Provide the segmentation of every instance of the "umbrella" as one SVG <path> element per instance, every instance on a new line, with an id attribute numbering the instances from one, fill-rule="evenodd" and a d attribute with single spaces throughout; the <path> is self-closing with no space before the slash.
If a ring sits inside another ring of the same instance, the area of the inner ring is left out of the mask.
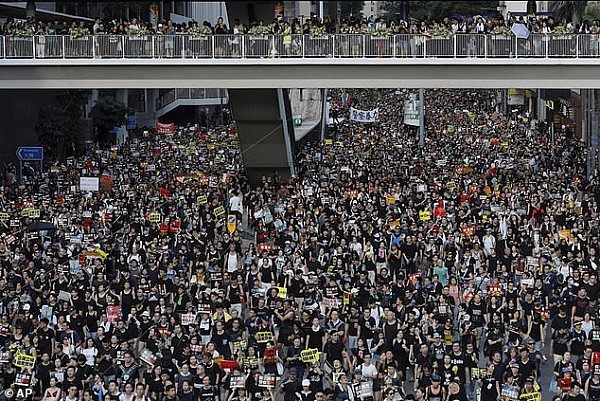
<path id="1" fill-rule="evenodd" d="M 530 36 L 530 32 L 527 27 L 523 24 L 518 23 L 514 23 L 511 28 L 511 31 L 515 34 L 517 38 L 521 38 L 526 39 Z"/>
<path id="2" fill-rule="evenodd" d="M 41 222 L 35 222 L 31 224 L 27 227 L 27 231 L 31 232 L 40 231 L 44 231 L 55 230 L 58 228 L 56 228 L 53 223 L 40 221 Z"/>

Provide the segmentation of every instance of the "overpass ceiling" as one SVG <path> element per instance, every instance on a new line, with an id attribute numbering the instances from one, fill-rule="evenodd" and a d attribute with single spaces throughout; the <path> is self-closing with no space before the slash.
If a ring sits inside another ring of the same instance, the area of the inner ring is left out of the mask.
<path id="1" fill-rule="evenodd" d="M 119 88 L 188 88 L 192 87 L 211 88 L 301 88 L 359 87 L 364 88 L 436 88 L 440 87 L 453 88 L 600 88 L 600 60 L 588 59 L 361 59 L 256 59 L 234 60 L 230 59 L 184 60 L 95 59 L 85 60 L 6 60 L 0 61 L 0 89 Z"/>

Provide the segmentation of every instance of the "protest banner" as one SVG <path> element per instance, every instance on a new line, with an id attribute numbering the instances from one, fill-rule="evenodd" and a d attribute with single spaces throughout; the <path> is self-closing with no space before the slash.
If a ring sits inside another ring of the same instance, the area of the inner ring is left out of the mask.
<path id="1" fill-rule="evenodd" d="M 379 121 L 379 108 L 374 109 L 370 110 L 361 110 L 350 107 L 350 120 L 353 121 L 365 123 L 371 123 Z"/>
<path id="2" fill-rule="evenodd" d="M 259 374 L 258 377 L 258 387 L 267 388 L 274 388 L 276 383 L 275 374 L 265 373 L 263 374 Z"/>
<path id="3" fill-rule="evenodd" d="M 107 321 L 113 323 L 115 323 L 119 321 L 120 317 L 120 307 L 118 306 L 107 306 Z"/>
<path id="4" fill-rule="evenodd" d="M 230 376 L 230 387 L 233 388 L 245 388 L 245 375 L 234 375 Z"/>
<path id="5" fill-rule="evenodd" d="M 156 124 L 156 132 L 159 134 L 174 134 L 175 130 L 175 125 L 176 124 L 172 123 L 165 124 L 158 122 Z"/>
<path id="6" fill-rule="evenodd" d="M 301 358 L 302 362 L 307 363 L 309 364 L 314 363 L 319 361 L 319 353 L 318 349 L 315 348 L 311 349 L 301 350 Z"/>
<path id="7" fill-rule="evenodd" d="M 181 323 L 184 326 L 188 326 L 195 323 L 196 319 L 196 313 L 184 313 L 186 314 L 182 314 Z"/>
<path id="8" fill-rule="evenodd" d="M 256 342 L 260 344 L 266 343 L 273 340 L 274 339 L 273 332 L 264 331 L 262 332 L 257 332 L 255 335 Z"/>

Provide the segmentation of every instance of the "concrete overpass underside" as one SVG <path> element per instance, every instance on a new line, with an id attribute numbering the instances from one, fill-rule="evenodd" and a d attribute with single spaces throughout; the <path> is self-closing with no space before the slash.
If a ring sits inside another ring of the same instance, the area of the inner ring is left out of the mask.
<path id="1" fill-rule="evenodd" d="M 6 60 L 0 63 L 0 89 L 123 88 L 220 88 L 237 89 L 260 88 L 321 88 L 344 87 L 383 88 L 554 88 L 600 88 L 600 64 L 598 60 L 588 59 L 337 59 L 325 58 L 321 59 L 196 59 L 174 60 L 164 59 L 154 60 L 112 59 L 68 60 Z"/>

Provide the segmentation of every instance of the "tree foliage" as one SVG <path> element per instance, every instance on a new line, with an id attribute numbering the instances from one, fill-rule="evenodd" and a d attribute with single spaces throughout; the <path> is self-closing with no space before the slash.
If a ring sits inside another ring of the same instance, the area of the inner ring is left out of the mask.
<path id="1" fill-rule="evenodd" d="M 35 128 L 40 143 L 51 157 L 62 158 L 69 156 L 68 152 L 77 142 L 83 128 L 83 115 L 84 107 L 90 92 L 85 90 L 65 90 L 59 92 L 53 102 L 40 110 L 38 114 L 38 118 L 36 122 Z"/>
<path id="2" fill-rule="evenodd" d="M 432 19 L 439 20 L 456 14 L 465 15 L 476 15 L 489 13 L 490 10 L 495 10 L 498 4 L 498 1 L 456 1 L 452 2 L 448 1 L 386 1 L 383 6 L 384 10 L 391 16 L 402 15 L 402 11 L 404 7 L 404 3 L 408 3 L 408 7 L 410 12 L 410 17 L 418 19 Z"/>
<path id="3" fill-rule="evenodd" d="M 565 21 L 575 24 L 579 23 L 586 10 L 589 1 L 556 1 L 552 3 L 551 10 L 553 13 L 555 19 L 560 22 Z"/>
<path id="4" fill-rule="evenodd" d="M 364 1 L 341 1 L 340 17 L 343 19 L 360 19 L 363 17 L 363 13 Z"/>
<path id="5" fill-rule="evenodd" d="M 94 126 L 98 131 L 100 133 L 108 133 L 115 127 L 124 125 L 127 121 L 128 108 L 121 102 L 110 98 L 106 98 L 97 102 L 91 109 L 90 116 L 92 118 Z"/>

